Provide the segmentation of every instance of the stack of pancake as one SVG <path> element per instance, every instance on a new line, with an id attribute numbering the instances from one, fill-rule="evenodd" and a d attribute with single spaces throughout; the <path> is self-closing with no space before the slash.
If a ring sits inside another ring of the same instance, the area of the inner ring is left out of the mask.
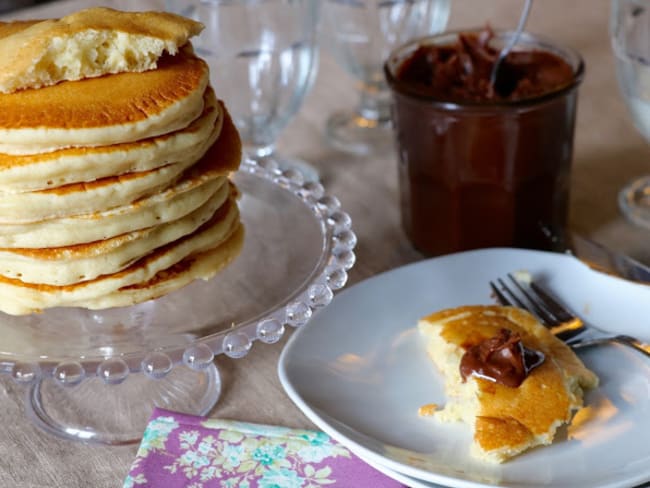
<path id="1" fill-rule="evenodd" d="M 102 8 L 85 10 L 61 19 L 0 24 L 0 310 L 12 314 L 24 314 L 60 306 L 76 306 L 96 309 L 135 304 L 171 292 L 197 278 L 208 279 L 237 256 L 244 236 L 236 203 L 237 191 L 228 176 L 239 167 L 241 156 L 240 138 L 225 108 L 209 84 L 208 66 L 194 54 L 189 41 L 203 26 L 188 19 L 163 12 L 128 13 Z"/>

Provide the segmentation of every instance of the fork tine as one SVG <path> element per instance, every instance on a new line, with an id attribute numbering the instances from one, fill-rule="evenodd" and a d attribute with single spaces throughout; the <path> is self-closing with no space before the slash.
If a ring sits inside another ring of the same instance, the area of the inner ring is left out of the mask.
<path id="1" fill-rule="evenodd" d="M 502 278 L 497 279 L 498 287 L 491 281 L 491 285 L 497 296 L 501 304 L 506 305 L 515 306 L 528 311 L 537 317 L 547 328 L 553 328 L 558 324 L 554 317 L 538 306 L 533 299 L 513 275 L 508 274 L 508 276 L 515 286 L 508 286 Z M 520 298 L 521 294 L 525 299 Z"/>
<path id="2" fill-rule="evenodd" d="M 507 298 L 505 294 L 503 294 L 496 284 L 492 281 L 489 282 L 489 283 L 492 290 L 497 298 L 497 300 L 501 305 L 508 306 L 513 306 L 513 303 Z"/>
<path id="3" fill-rule="evenodd" d="M 520 281 L 511 272 L 507 276 L 515 286 L 509 286 L 500 278 L 489 282 L 491 288 L 501 305 L 517 306 L 526 310 L 536 316 L 544 326 L 548 328 L 552 334 L 573 348 L 587 347 L 615 342 L 628 346 L 650 357 L 650 344 L 645 344 L 634 338 L 624 335 L 590 336 L 585 339 L 580 339 L 580 335 L 587 329 L 587 325 L 580 318 L 563 305 L 548 292 L 531 280 Z M 525 303 L 521 297 L 525 297 Z"/>
<path id="4" fill-rule="evenodd" d="M 530 293 L 512 273 L 508 273 L 508 277 L 514 284 L 519 291 L 527 300 L 530 305 L 521 307 L 530 311 L 540 319 L 546 325 L 550 327 L 554 327 L 560 324 L 561 320 L 546 307 L 531 293 Z"/>
<path id="5" fill-rule="evenodd" d="M 515 306 L 522 308 L 528 308 L 524 302 L 517 296 L 517 294 L 512 291 L 500 277 L 498 280 L 497 280 L 502 289 L 506 294 L 510 296 L 510 303 Z"/>
<path id="6" fill-rule="evenodd" d="M 567 308 L 562 305 L 547 292 L 534 282 L 530 282 L 530 287 L 549 310 L 562 322 L 567 322 L 575 319 L 576 318 L 575 314 L 569 312 Z"/>
<path id="7" fill-rule="evenodd" d="M 512 305 L 526 310 L 533 314 L 537 319 L 555 335 L 562 340 L 567 341 L 584 331 L 584 325 L 580 319 L 569 312 L 557 301 L 553 299 L 537 285 L 532 281 L 526 286 L 510 272 L 507 276 L 513 285 L 509 286 L 501 278 L 497 279 L 498 287 L 492 281 L 490 284 L 502 305 Z"/>
<path id="8" fill-rule="evenodd" d="M 535 297 L 536 302 L 545 308 L 554 318 L 554 323 L 550 328 L 551 332 L 563 341 L 567 341 L 584 332 L 585 326 L 582 320 L 577 316 L 571 312 L 557 300 L 532 280 L 529 285 L 530 292 L 529 295 Z"/>

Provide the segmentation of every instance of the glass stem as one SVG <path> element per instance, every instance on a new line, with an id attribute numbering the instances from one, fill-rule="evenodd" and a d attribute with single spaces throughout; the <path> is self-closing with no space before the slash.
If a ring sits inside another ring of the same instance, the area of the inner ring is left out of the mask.
<path id="1" fill-rule="evenodd" d="M 368 126 L 384 125 L 390 123 L 390 92 L 387 90 L 379 90 L 375 88 L 367 87 L 362 87 L 360 101 L 357 111 L 362 118 L 368 121 Z"/>

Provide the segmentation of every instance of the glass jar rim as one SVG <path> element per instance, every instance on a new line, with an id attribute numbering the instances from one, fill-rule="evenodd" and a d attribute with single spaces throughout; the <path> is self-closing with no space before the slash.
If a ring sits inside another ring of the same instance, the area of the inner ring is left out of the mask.
<path id="1" fill-rule="evenodd" d="M 574 75 L 572 81 L 559 89 L 537 96 L 513 100 L 461 101 L 439 98 L 421 93 L 409 88 L 408 84 L 397 79 L 394 72 L 400 64 L 405 59 L 420 46 L 434 44 L 443 45 L 448 44 L 457 39 L 460 34 L 468 34 L 485 32 L 486 28 L 476 28 L 448 31 L 434 35 L 412 39 L 394 49 L 390 54 L 383 67 L 386 80 L 392 91 L 416 101 L 425 102 L 446 110 L 488 109 L 493 110 L 497 108 L 524 108 L 538 105 L 543 102 L 559 98 L 572 91 L 582 82 L 585 72 L 585 64 L 581 55 L 575 50 L 564 45 L 560 45 L 545 37 L 527 32 L 523 32 L 513 50 L 519 50 L 526 46 L 558 55 L 570 65 Z M 515 31 L 493 30 L 494 39 L 506 41 L 513 35 Z"/>

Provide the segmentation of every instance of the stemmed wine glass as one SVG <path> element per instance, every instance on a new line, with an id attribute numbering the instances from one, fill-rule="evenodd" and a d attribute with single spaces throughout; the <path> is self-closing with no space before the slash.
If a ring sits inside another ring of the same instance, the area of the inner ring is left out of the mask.
<path id="1" fill-rule="evenodd" d="M 650 140 L 650 0 L 613 0 L 610 21 L 610 32 L 613 52 L 616 60 L 616 71 L 621 91 L 636 128 L 646 139 Z M 643 227 L 650 229 L 650 174 L 634 179 L 619 192 L 619 205 L 623 214 L 632 222 Z"/>
<path id="2" fill-rule="evenodd" d="M 277 138 L 298 110 L 315 77 L 318 65 L 317 32 L 320 0 L 166 0 L 166 9 L 197 20 L 205 24 L 205 29 L 192 43 L 197 54 L 207 61 L 210 67 L 211 81 L 218 98 L 223 99 L 241 135 L 246 157 L 267 168 L 297 169 L 308 179 L 317 179 L 317 170 L 302 160 L 282 156 L 275 151 Z"/>
<path id="3" fill-rule="evenodd" d="M 393 49 L 411 39 L 437 33 L 443 30 L 447 23 L 450 9 L 450 0 L 323 0 L 322 11 L 322 45 L 331 52 L 337 63 L 358 81 L 359 103 L 355 110 L 336 112 L 327 120 L 326 131 L 327 140 L 335 147 L 341 150 L 362 155 L 384 153 L 392 142 L 390 115 L 390 95 L 383 72 L 383 64 Z"/>

